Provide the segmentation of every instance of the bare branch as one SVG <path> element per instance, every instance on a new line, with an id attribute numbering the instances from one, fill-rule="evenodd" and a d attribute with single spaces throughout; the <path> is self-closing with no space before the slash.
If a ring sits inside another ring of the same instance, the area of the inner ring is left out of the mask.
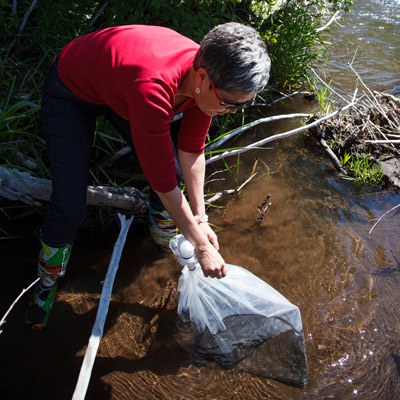
<path id="1" fill-rule="evenodd" d="M 360 76 L 350 63 L 348 64 L 350 68 L 354 73 L 357 77 L 358 79 L 364 87 L 369 93 L 374 101 L 374 106 L 377 107 L 392 128 L 396 129 L 396 127 L 387 115 L 385 111 L 380 104 L 380 103 L 376 98 L 375 94 L 366 86 L 364 82 Z M 384 134 L 385 139 L 387 139 Z"/>
<path id="2" fill-rule="evenodd" d="M 365 143 L 378 144 L 400 144 L 400 140 L 365 140 Z"/>
<path id="3" fill-rule="evenodd" d="M 128 154 L 132 151 L 131 147 L 127 146 L 125 146 L 111 155 L 111 156 L 104 159 L 100 164 L 101 167 L 106 167 L 110 165 L 119 159 Z"/>
<path id="4" fill-rule="evenodd" d="M 393 207 L 389 210 L 384 213 L 376 222 L 371 229 L 370 228 L 369 234 L 371 234 L 373 230 L 382 219 L 391 212 L 398 208 L 399 206 L 400 208 L 400 204 L 397 205 Z"/>
<path id="5" fill-rule="evenodd" d="M 342 100 L 347 102 L 347 100 L 336 91 L 333 88 L 333 87 L 323 80 L 312 67 L 311 70 L 314 74 L 318 80 L 320 80 L 323 84 L 325 86 L 333 93 L 337 95 Z"/>
<path id="6" fill-rule="evenodd" d="M 93 26 L 97 20 L 103 13 L 105 9 L 108 5 L 108 2 L 105 2 L 101 5 L 100 5 L 96 12 L 90 19 L 88 23 L 81 32 L 80 35 L 81 36 L 87 33 Z"/>
<path id="7" fill-rule="evenodd" d="M 8 315 L 12 310 L 13 308 L 24 294 L 36 284 L 40 279 L 41 278 L 37 278 L 26 288 L 23 289 L 19 295 L 14 301 L 4 315 L 0 321 L 0 327 L 4 324 L 6 323 L 6 319 Z M 0 334 L 4 331 L 0 330 Z"/>
<path id="8" fill-rule="evenodd" d="M 333 14 L 329 21 L 323 26 L 316 29 L 316 32 L 321 32 L 326 29 L 335 21 L 341 18 L 341 15 L 339 15 L 341 12 L 341 10 L 337 10 L 335 14 Z"/>
<path id="9" fill-rule="evenodd" d="M 30 15 L 35 7 L 37 3 L 37 0 L 32 0 L 32 2 L 29 8 L 25 13 L 22 21 L 17 32 L 14 36 L 12 40 L 9 44 L 6 50 L 5 55 L 5 59 L 7 59 L 9 53 L 14 46 L 17 41 L 17 40 L 21 35 L 28 21 Z M 14 5 L 15 7 L 15 13 L 16 11 L 16 4 L 13 4 L 13 13 L 14 11 Z"/>
<path id="10" fill-rule="evenodd" d="M 212 204 L 224 197 L 236 193 L 236 190 L 234 189 L 228 189 L 217 193 L 213 196 L 210 198 L 205 200 L 205 203 L 208 204 Z"/>
<path id="11" fill-rule="evenodd" d="M 330 157 L 335 165 L 342 173 L 347 175 L 347 173 L 345 169 L 343 167 L 340 161 L 332 150 L 323 138 L 319 140 L 320 143 L 327 152 Z"/>
<path id="12" fill-rule="evenodd" d="M 253 121 L 238 128 L 228 133 L 219 140 L 213 143 L 206 147 L 205 151 L 211 151 L 219 147 L 228 140 L 237 135 L 251 128 L 260 124 L 279 120 L 284 119 L 310 117 L 310 114 L 300 113 L 294 114 L 289 114 L 274 116 L 263 118 Z"/>
<path id="13" fill-rule="evenodd" d="M 108 6 L 108 2 L 104 2 L 98 9 L 97 12 L 93 15 L 88 24 L 85 30 L 87 31 L 90 27 L 91 28 L 104 11 L 107 6 Z"/>
<path id="14" fill-rule="evenodd" d="M 289 131 L 271 136 L 259 141 L 244 147 L 243 148 L 225 152 L 221 154 L 211 157 L 206 160 L 206 165 L 210 164 L 217 161 L 227 157 L 235 155 L 257 148 L 259 148 L 265 144 L 276 140 L 286 138 L 298 133 L 309 129 L 316 126 L 324 121 L 329 119 L 333 117 L 339 113 L 344 111 L 354 106 L 356 102 L 351 102 L 342 108 L 335 111 L 311 123 L 294 129 Z"/>
<path id="15" fill-rule="evenodd" d="M 106 275 L 103 286 L 100 298 L 95 322 L 92 328 L 92 331 L 81 367 L 78 379 L 72 399 L 73 400 L 84 400 L 87 390 L 100 341 L 103 335 L 104 327 L 108 312 L 115 278 L 126 239 L 133 217 L 128 218 L 124 215 L 118 214 L 121 224 L 120 232 L 114 246 L 113 251 Z"/>
<path id="16" fill-rule="evenodd" d="M 257 175 L 257 172 L 255 172 L 255 173 L 251 175 L 248 179 L 237 188 L 237 192 L 238 192 L 247 184 Z"/>
<path id="17" fill-rule="evenodd" d="M 299 94 L 308 95 L 310 94 L 310 91 L 296 91 L 285 95 L 269 103 L 254 103 L 253 106 L 262 107 L 273 107 L 271 106 Z M 279 92 L 277 93 L 284 94 L 280 92 Z"/>

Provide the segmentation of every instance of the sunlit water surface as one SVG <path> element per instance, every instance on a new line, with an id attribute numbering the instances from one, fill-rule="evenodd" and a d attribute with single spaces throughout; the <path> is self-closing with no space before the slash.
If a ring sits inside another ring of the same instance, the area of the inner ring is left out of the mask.
<path id="1" fill-rule="evenodd" d="M 332 85 L 338 88 L 343 93 L 351 95 L 356 87 L 356 77 L 355 72 L 359 74 L 366 85 L 373 90 L 387 90 L 400 85 L 400 48 L 399 44 L 400 0 L 355 0 L 352 8 L 352 12 L 345 15 L 327 36 L 329 54 L 328 70 L 325 77 L 328 81 L 332 78 Z M 351 71 L 348 64 L 351 64 L 355 71 Z"/>

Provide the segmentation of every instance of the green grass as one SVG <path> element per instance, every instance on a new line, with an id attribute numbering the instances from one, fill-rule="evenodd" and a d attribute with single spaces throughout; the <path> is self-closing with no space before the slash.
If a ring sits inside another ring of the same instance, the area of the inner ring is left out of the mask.
<path id="1" fill-rule="evenodd" d="M 329 85 L 333 82 L 330 80 L 327 85 L 320 84 L 315 78 L 308 77 L 307 80 L 310 88 L 315 95 L 316 95 L 320 110 L 322 112 L 325 114 L 328 114 L 333 111 L 333 105 L 332 92 Z"/>
<path id="2" fill-rule="evenodd" d="M 380 168 L 367 156 L 362 156 L 345 152 L 345 153 L 340 160 L 343 166 L 351 175 L 354 180 L 364 183 L 368 183 L 377 185 L 381 183 L 384 175 Z"/>

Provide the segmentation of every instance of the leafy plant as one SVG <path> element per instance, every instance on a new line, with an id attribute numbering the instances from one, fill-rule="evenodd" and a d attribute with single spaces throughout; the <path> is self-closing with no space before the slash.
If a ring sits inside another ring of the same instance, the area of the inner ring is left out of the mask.
<path id="1" fill-rule="evenodd" d="M 351 173 L 355 180 L 365 183 L 378 184 L 382 181 L 383 173 L 379 167 L 367 156 L 363 156 L 351 154 L 349 152 L 345 152 L 345 153 L 340 160 L 343 166 Z"/>
<path id="2" fill-rule="evenodd" d="M 316 82 L 316 80 L 309 77 L 307 77 L 307 81 L 312 92 L 317 96 L 317 100 L 321 111 L 325 114 L 327 114 L 332 111 L 333 105 L 332 92 L 329 87 L 332 81 L 330 80 L 327 85 L 323 85 Z"/>

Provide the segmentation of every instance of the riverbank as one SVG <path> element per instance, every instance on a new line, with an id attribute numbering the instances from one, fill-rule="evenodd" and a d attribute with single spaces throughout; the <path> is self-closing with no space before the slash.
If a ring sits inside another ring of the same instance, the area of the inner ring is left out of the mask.
<path id="1" fill-rule="evenodd" d="M 345 174 L 351 178 L 359 181 L 382 185 L 386 188 L 400 189 L 400 98 L 388 93 L 372 92 L 361 96 L 359 100 L 347 113 L 341 113 L 317 126 L 311 133 L 320 141 L 334 160 L 336 166 Z"/>

